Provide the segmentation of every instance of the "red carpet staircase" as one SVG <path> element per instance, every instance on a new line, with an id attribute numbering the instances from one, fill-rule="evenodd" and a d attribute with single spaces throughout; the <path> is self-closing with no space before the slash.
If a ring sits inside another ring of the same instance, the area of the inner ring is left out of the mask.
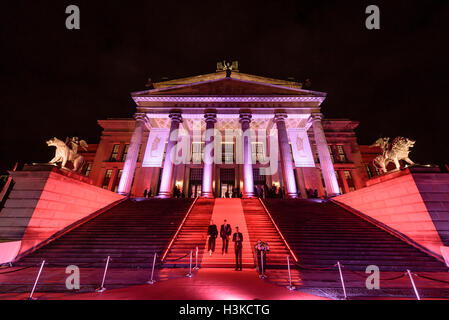
<path id="1" fill-rule="evenodd" d="M 376 226 L 332 203 L 309 200 L 287 200 L 269 199 L 264 201 L 268 209 L 290 246 L 298 258 L 301 266 L 323 268 L 334 265 L 337 261 L 354 270 L 365 270 L 368 265 L 378 265 L 381 271 L 404 271 L 408 269 L 415 271 L 448 271 L 443 263 L 399 239 Z"/>
<path id="2" fill-rule="evenodd" d="M 267 255 L 267 264 L 268 268 L 286 268 L 286 257 L 290 254 L 287 248 L 261 203 L 259 199 L 244 199 L 242 202 L 247 226 L 252 248 L 253 248 L 259 239 L 269 244 L 270 250 Z"/>
<path id="3" fill-rule="evenodd" d="M 253 253 L 251 238 L 248 232 L 247 220 L 245 218 L 244 210 L 242 207 L 242 200 L 238 198 L 226 199 L 219 198 L 215 200 L 215 204 L 213 210 L 212 219 L 217 226 L 219 232 L 225 218 L 232 228 L 232 234 L 237 230 L 234 227 L 239 226 L 239 232 L 243 235 L 242 251 L 242 268 L 255 268 L 255 261 Z M 222 252 L 222 240 L 220 236 L 216 239 L 216 251 L 211 255 L 206 252 L 201 262 L 201 267 L 218 268 L 235 268 L 236 262 L 234 245 L 231 234 L 229 241 L 228 253 L 223 255 Z M 206 249 L 207 247 L 207 243 L 205 243 Z"/>
<path id="4" fill-rule="evenodd" d="M 164 263 L 164 267 L 189 267 L 189 256 L 186 256 L 192 249 L 194 254 L 197 246 L 199 250 L 198 259 L 200 262 L 205 249 L 205 245 L 208 226 L 209 225 L 215 200 L 213 199 L 198 199 L 169 251 Z M 195 263 L 195 258 L 192 262 Z"/>
<path id="5" fill-rule="evenodd" d="M 72 264 L 80 266 L 99 267 L 104 268 L 104 260 L 109 254 L 112 259 L 111 268 L 120 267 L 124 268 L 145 267 L 151 267 L 154 251 L 161 256 L 162 252 L 167 246 L 192 203 L 193 199 L 152 199 L 141 201 L 128 200 L 80 226 L 47 245 L 21 259 L 16 265 L 21 266 L 35 265 L 45 259 L 48 266 L 67 266 Z"/>

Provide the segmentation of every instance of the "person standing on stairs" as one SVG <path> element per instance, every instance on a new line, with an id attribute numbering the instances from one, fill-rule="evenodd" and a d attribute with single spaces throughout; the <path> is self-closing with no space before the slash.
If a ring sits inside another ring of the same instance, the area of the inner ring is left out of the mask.
<path id="1" fill-rule="evenodd" d="M 220 236 L 222 239 L 222 255 L 227 254 L 228 252 L 229 237 L 232 233 L 232 230 L 230 224 L 228 224 L 226 219 L 225 218 L 223 225 L 221 225 L 220 232 Z"/>
<path id="2" fill-rule="evenodd" d="M 215 247 L 216 239 L 218 235 L 218 231 L 217 227 L 213 222 L 213 220 L 211 220 L 208 229 L 208 234 L 209 238 L 208 243 L 208 250 L 211 256 L 214 251 L 215 251 Z"/>
<path id="3" fill-rule="evenodd" d="M 243 237 L 242 233 L 239 232 L 239 228 L 240 227 L 236 226 L 236 231 L 233 236 L 234 247 L 235 249 L 236 265 L 235 270 L 238 271 L 242 271 L 242 247 Z"/>

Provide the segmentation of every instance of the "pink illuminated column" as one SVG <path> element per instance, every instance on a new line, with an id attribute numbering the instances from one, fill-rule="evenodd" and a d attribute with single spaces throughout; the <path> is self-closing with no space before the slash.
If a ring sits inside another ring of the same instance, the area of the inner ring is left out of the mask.
<path id="1" fill-rule="evenodd" d="M 289 140 L 286 127 L 285 120 L 287 117 L 287 115 L 282 113 L 277 113 L 274 119 L 277 125 L 280 156 L 283 175 L 284 183 L 286 186 L 286 192 L 289 198 L 297 198 L 297 190 L 294 172 L 292 156 L 290 150 Z"/>
<path id="2" fill-rule="evenodd" d="M 311 114 L 311 119 L 314 133 L 315 141 L 317 148 L 319 156 L 320 164 L 325 184 L 327 195 L 330 197 L 336 196 L 340 194 L 339 187 L 336 175 L 330 154 L 327 142 L 321 122 L 322 114 L 316 114 Z"/>
<path id="3" fill-rule="evenodd" d="M 145 126 L 147 119 L 146 114 L 142 113 L 137 113 L 133 116 L 136 120 L 135 128 L 131 139 L 128 151 L 123 168 L 123 169 L 117 192 L 123 195 L 129 195 L 131 188 L 137 163 L 139 151 Z"/>
<path id="4" fill-rule="evenodd" d="M 174 165 L 172 157 L 171 158 L 173 148 L 176 147 L 177 141 L 178 143 L 179 126 L 182 121 L 182 117 L 180 113 L 172 113 L 168 116 L 171 118 L 171 123 L 169 137 L 163 166 L 160 186 L 160 190 L 158 196 L 160 198 L 168 198 L 171 196 L 173 181 L 172 182 Z"/>
<path id="5" fill-rule="evenodd" d="M 214 153 L 209 151 L 213 148 L 214 142 L 214 126 L 216 122 L 216 113 L 212 112 L 209 112 L 205 114 L 206 127 L 205 146 L 202 185 L 202 197 L 207 198 L 213 198 L 212 182 L 214 159 Z"/>
<path id="6" fill-rule="evenodd" d="M 249 198 L 254 197 L 254 182 L 252 162 L 252 155 L 250 133 L 250 123 L 252 117 L 250 113 L 240 113 L 240 120 L 242 132 L 243 146 L 243 158 L 244 162 L 243 167 L 243 178 L 244 182 L 243 193 L 244 197 Z"/>

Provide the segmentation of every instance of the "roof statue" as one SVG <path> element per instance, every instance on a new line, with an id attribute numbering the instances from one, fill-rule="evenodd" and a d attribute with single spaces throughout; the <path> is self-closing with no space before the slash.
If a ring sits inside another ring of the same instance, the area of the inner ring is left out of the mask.
<path id="1" fill-rule="evenodd" d="M 67 137 L 65 142 L 55 137 L 45 142 L 49 147 L 53 146 L 56 147 L 55 155 L 53 159 L 48 163 L 54 165 L 61 162 L 61 168 L 64 169 L 71 170 L 66 167 L 67 162 L 72 162 L 73 166 L 73 172 L 80 172 L 83 166 L 84 162 L 84 157 L 78 153 L 79 147 L 86 151 L 88 146 L 84 140 L 81 140 L 77 137 L 72 137 L 71 139 Z"/>
<path id="2" fill-rule="evenodd" d="M 384 173 L 387 173 L 387 167 L 389 163 L 394 163 L 396 167 L 396 171 L 400 169 L 400 165 L 399 161 L 403 160 L 410 165 L 416 165 L 409 157 L 410 150 L 416 142 L 410 139 L 402 137 L 396 137 L 390 145 L 390 138 L 380 138 L 370 147 L 381 147 L 382 153 L 376 157 L 373 161 L 373 165 Z"/>
<path id="3" fill-rule="evenodd" d="M 232 63 L 228 61 L 224 61 L 222 62 L 217 62 L 217 72 L 224 71 L 226 72 L 226 77 L 231 77 L 232 70 L 238 72 L 238 61 L 233 61 Z"/>

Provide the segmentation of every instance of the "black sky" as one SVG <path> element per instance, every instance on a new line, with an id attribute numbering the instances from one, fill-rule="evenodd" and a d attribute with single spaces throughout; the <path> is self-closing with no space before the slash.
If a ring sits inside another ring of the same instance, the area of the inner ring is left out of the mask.
<path id="1" fill-rule="evenodd" d="M 51 158 L 54 151 L 45 145 L 46 138 L 77 135 L 91 143 L 98 142 L 101 131 L 95 120 L 110 117 L 131 117 L 135 107 L 128 93 L 142 89 L 149 77 L 156 81 L 163 77 L 174 78 L 214 72 L 216 60 L 239 60 L 241 72 L 284 79 L 292 77 L 300 81 L 312 78 L 312 90 L 328 92 L 328 97 L 322 107 L 327 118 L 348 118 L 362 122 L 357 130 L 360 144 L 370 144 L 380 135 L 394 137 L 400 135 L 418 139 L 410 158 L 422 163 L 449 163 L 448 145 L 449 1 L 423 1 L 401 0 L 379 1 L 256 1 L 252 2 L 210 1 L 205 2 L 183 1 L 59 1 L 12 1 L 2 4 L 0 38 L 2 46 L 0 68 L 1 102 L 0 169 L 10 169 L 15 162 L 45 162 Z M 370 4 L 379 5 L 381 13 L 381 31 L 370 31 L 365 28 L 365 8 Z M 81 31 L 65 29 L 65 7 L 71 4 L 79 5 L 81 12 Z"/>

